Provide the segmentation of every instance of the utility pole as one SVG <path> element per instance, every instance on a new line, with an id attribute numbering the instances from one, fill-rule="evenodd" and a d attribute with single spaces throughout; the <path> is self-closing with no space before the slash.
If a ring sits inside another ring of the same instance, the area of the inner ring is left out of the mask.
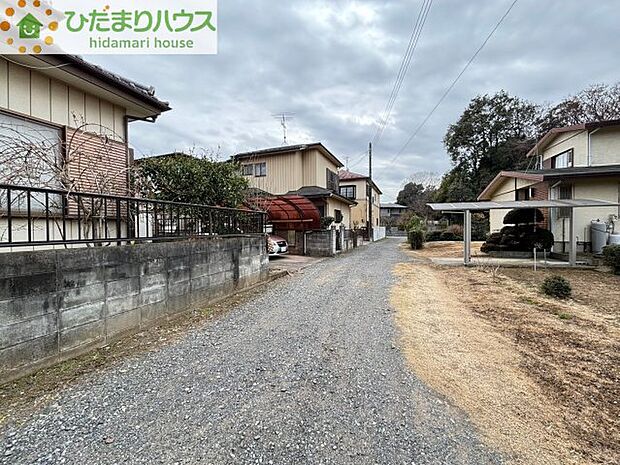
<path id="1" fill-rule="evenodd" d="M 373 220 L 372 216 L 373 206 L 372 196 L 373 198 L 372 179 L 372 142 L 370 142 L 368 151 L 369 159 L 369 170 L 367 190 L 368 200 L 368 224 L 367 229 L 368 231 L 369 241 L 373 241 Z"/>

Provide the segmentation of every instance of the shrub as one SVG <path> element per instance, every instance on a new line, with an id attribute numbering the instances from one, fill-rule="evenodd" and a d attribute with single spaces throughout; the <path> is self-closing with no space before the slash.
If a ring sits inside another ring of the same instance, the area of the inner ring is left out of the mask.
<path id="1" fill-rule="evenodd" d="M 490 229 L 489 219 L 487 214 L 481 213 L 472 213 L 472 240 L 477 241 L 485 241 L 489 233 Z"/>
<path id="2" fill-rule="evenodd" d="M 463 237 L 464 229 L 462 225 L 458 224 L 452 224 L 446 228 L 446 233 L 450 233 L 458 237 Z"/>
<path id="3" fill-rule="evenodd" d="M 405 224 L 405 228 L 407 231 L 416 230 L 425 230 L 426 228 L 425 222 L 424 219 L 414 214 L 412 214 L 409 218 Z"/>
<path id="4" fill-rule="evenodd" d="M 561 299 L 565 299 L 571 297 L 572 293 L 572 288 L 569 282 L 563 277 L 559 275 L 552 275 L 554 276 L 547 277 L 541 285 L 541 289 L 544 294 Z"/>
<path id="5" fill-rule="evenodd" d="M 531 224 L 535 224 L 540 223 L 544 221 L 544 214 L 538 209 L 534 209 L 531 208 L 527 209 L 518 209 L 512 210 L 507 213 L 504 218 L 503 223 L 508 225 Z"/>
<path id="6" fill-rule="evenodd" d="M 603 254 L 605 263 L 613 268 L 616 275 L 620 275 L 620 245 L 610 245 L 603 248 Z"/>
<path id="7" fill-rule="evenodd" d="M 321 228 L 324 229 L 328 229 L 335 220 L 335 218 L 330 216 L 326 216 L 326 217 L 321 218 Z"/>
<path id="8" fill-rule="evenodd" d="M 441 233 L 440 238 L 441 241 L 460 241 L 464 240 L 462 235 L 460 236 L 454 233 L 447 230 Z"/>
<path id="9" fill-rule="evenodd" d="M 415 229 L 408 232 L 408 240 L 410 244 L 412 249 L 417 250 L 423 248 L 425 240 L 425 234 L 424 230 L 420 229 Z"/>
<path id="10" fill-rule="evenodd" d="M 408 240 L 411 246 L 411 248 L 416 250 L 422 248 L 425 242 L 426 228 L 424 219 L 414 214 L 412 214 L 406 224 L 407 234 Z"/>
<path id="11" fill-rule="evenodd" d="M 425 238 L 426 242 L 431 242 L 440 241 L 441 239 L 441 235 L 444 231 L 433 231 L 427 232 Z"/>
<path id="12" fill-rule="evenodd" d="M 500 233 L 492 233 L 487 239 L 483 251 L 501 250 L 530 252 L 535 248 L 538 250 L 550 250 L 554 243 L 554 236 L 549 230 L 542 228 L 535 227 L 535 225 L 519 225 L 517 226 L 505 226 Z"/>

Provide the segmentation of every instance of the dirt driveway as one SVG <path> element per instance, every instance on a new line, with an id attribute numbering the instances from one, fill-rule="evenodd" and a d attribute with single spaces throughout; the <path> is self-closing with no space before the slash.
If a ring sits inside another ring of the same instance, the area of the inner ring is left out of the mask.
<path id="1" fill-rule="evenodd" d="M 620 278 L 610 274 L 584 270 L 554 270 L 570 279 L 575 290 L 574 298 L 568 301 L 559 301 L 542 296 L 538 289 L 540 282 L 551 272 L 526 269 L 486 269 L 442 268 L 429 263 L 428 256 L 439 253 L 449 257 L 454 248 L 448 244 L 443 248 L 439 245 L 420 252 L 406 252 L 416 261 L 397 265 L 398 285 L 393 288 L 392 297 L 407 356 L 415 372 L 427 383 L 469 414 L 472 420 L 484 433 L 487 441 L 501 450 L 516 464 L 599 464 L 620 463 L 620 293 Z"/>

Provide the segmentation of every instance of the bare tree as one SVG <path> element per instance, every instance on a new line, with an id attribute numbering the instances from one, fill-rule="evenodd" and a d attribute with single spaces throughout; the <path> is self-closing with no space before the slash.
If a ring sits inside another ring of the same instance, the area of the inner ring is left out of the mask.
<path id="1" fill-rule="evenodd" d="M 435 172 L 429 171 L 418 171 L 411 174 L 407 180 L 403 181 L 402 186 L 411 183 L 422 185 L 425 189 L 432 189 L 436 188 L 440 185 L 442 177 L 441 175 Z"/>
<path id="2" fill-rule="evenodd" d="M 74 194 L 82 193 L 127 195 L 128 166 L 125 159 L 122 164 L 118 162 L 119 150 L 113 146 L 118 143 L 113 138 L 120 138 L 111 128 L 98 124 L 87 124 L 81 117 L 73 115 L 75 129 L 71 129 L 66 142 L 62 138 L 61 132 L 55 129 L 33 124 L 26 120 L 19 122 L 0 122 L 0 183 L 22 187 L 56 189 L 67 193 L 49 195 L 17 189 L 10 205 L 13 211 L 23 210 L 29 196 L 33 220 L 40 219 L 50 216 L 63 240 L 67 240 L 58 215 L 64 208 L 70 213 L 80 211 L 83 237 L 102 238 L 106 222 L 103 199 L 82 197 Z M 0 208 L 8 201 L 4 193 L 0 200 Z"/>

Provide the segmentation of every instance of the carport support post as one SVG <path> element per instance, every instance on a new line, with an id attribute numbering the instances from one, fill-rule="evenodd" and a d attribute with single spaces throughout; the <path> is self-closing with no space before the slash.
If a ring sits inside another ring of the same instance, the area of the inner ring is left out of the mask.
<path id="1" fill-rule="evenodd" d="M 463 236 L 464 244 L 464 265 L 466 266 L 470 265 L 471 261 L 471 210 L 465 210 L 464 215 L 464 238 Z"/>
<path id="2" fill-rule="evenodd" d="M 576 266 L 577 262 L 577 238 L 575 232 L 575 207 L 570 207 L 569 224 L 569 266 Z"/>

